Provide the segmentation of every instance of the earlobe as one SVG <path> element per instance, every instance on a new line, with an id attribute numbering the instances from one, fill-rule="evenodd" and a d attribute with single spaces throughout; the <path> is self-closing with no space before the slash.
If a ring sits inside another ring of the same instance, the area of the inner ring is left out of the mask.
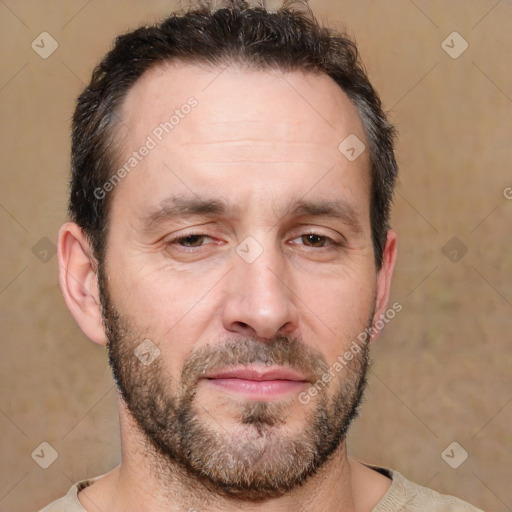
<path id="1" fill-rule="evenodd" d="M 66 222 L 59 231 L 58 243 L 59 283 L 67 306 L 85 335 L 95 342 L 101 345 L 106 345 L 107 341 L 102 320 L 101 309 L 95 265 L 95 261 L 88 240 L 79 226 L 72 222 Z"/>
<path id="2" fill-rule="evenodd" d="M 397 253 L 397 237 L 396 232 L 392 230 L 388 230 L 387 237 L 382 260 L 382 265 L 377 274 L 377 290 L 376 303 L 373 324 L 377 327 L 385 323 L 386 313 L 386 309 L 388 306 L 391 283 L 396 261 Z M 372 335 L 372 340 L 377 338 L 381 329 L 375 328 Z"/>

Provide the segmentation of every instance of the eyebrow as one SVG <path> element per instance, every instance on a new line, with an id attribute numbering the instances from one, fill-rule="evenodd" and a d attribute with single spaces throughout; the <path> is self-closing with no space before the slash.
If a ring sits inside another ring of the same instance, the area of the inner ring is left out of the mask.
<path id="1" fill-rule="evenodd" d="M 355 231 L 358 232 L 363 229 L 355 208 L 344 200 L 329 200 L 313 201 L 297 200 L 291 207 L 289 214 L 293 216 L 324 217 L 329 217 L 341 220 Z"/>
<path id="2" fill-rule="evenodd" d="M 157 206 L 153 207 L 151 212 L 141 217 L 142 222 L 145 230 L 150 230 L 162 223 L 172 221 L 181 217 L 200 216 L 219 216 L 226 215 L 231 209 L 225 201 L 218 199 L 203 199 L 196 197 L 172 196 L 161 201 Z"/>
<path id="3" fill-rule="evenodd" d="M 151 230 L 164 223 L 185 217 L 198 216 L 212 217 L 229 216 L 236 216 L 240 209 L 219 198 L 204 198 L 184 196 L 173 196 L 163 200 L 153 208 L 151 212 L 141 217 L 142 222 L 145 230 Z M 345 200 L 305 200 L 301 199 L 293 202 L 286 208 L 280 208 L 275 211 L 280 221 L 286 217 L 322 217 L 339 219 L 356 232 L 360 232 L 362 228 L 356 209 Z"/>

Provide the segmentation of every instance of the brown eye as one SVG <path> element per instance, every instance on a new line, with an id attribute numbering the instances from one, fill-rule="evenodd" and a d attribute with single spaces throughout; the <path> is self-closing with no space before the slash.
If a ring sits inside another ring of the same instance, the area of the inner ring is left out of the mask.
<path id="1" fill-rule="evenodd" d="M 315 247 L 323 247 L 329 245 L 331 245 L 331 241 L 328 237 L 320 235 L 314 234 L 305 234 L 300 237 L 303 243 L 308 246 Z"/>
<path id="2" fill-rule="evenodd" d="M 181 246 L 188 247 L 197 247 L 201 246 L 206 238 L 210 238 L 206 235 L 200 234 L 192 234 L 194 235 L 190 235 L 177 239 L 177 241 Z"/>

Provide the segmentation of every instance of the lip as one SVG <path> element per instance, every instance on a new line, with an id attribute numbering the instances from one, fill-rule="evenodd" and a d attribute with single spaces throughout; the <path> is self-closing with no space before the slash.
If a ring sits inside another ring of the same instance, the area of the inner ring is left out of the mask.
<path id="1" fill-rule="evenodd" d="M 208 374 L 203 378 L 212 379 L 239 379 L 255 381 L 262 381 L 283 380 L 299 382 L 308 382 L 309 379 L 297 372 L 289 368 L 281 367 L 277 367 L 239 366 L 223 369 L 212 374 Z"/>
<path id="2" fill-rule="evenodd" d="M 292 393 L 298 394 L 306 385 L 309 385 L 309 380 L 302 375 L 289 368 L 277 367 L 272 368 L 252 366 L 248 367 L 234 367 L 221 370 L 203 377 L 204 381 L 218 389 L 243 395 L 253 400 L 265 400 L 281 398 Z"/>

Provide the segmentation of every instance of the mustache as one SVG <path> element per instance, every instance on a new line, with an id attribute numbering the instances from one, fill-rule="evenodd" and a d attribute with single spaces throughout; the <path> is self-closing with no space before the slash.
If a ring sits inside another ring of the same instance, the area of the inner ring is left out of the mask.
<path id="1" fill-rule="evenodd" d="M 189 389 L 194 386 L 201 377 L 207 372 L 214 372 L 230 366 L 261 363 L 267 366 L 277 366 L 288 367 L 302 373 L 308 380 L 315 381 L 319 379 L 328 371 L 329 367 L 324 357 L 320 352 L 297 339 L 284 335 L 280 335 L 270 340 L 261 341 L 253 337 L 245 337 L 226 340 L 223 344 L 206 345 L 194 351 L 187 359 L 182 369 L 181 376 L 181 382 Z"/>

